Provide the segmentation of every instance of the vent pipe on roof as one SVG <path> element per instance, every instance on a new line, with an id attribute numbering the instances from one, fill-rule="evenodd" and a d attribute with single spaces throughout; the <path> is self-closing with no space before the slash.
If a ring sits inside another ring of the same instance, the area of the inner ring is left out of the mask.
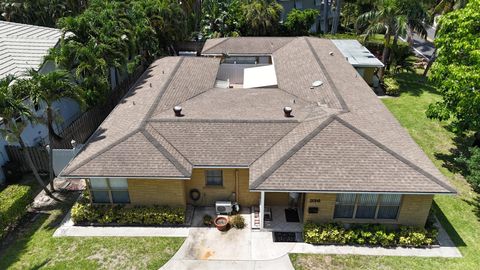
<path id="1" fill-rule="evenodd" d="M 285 117 L 289 118 L 292 117 L 293 117 L 292 112 L 292 108 L 290 107 L 284 107 L 283 109 Z"/>
<path id="2" fill-rule="evenodd" d="M 176 117 L 181 117 L 183 116 L 182 111 L 182 107 L 180 106 L 175 106 L 173 109 L 174 112 Z"/>

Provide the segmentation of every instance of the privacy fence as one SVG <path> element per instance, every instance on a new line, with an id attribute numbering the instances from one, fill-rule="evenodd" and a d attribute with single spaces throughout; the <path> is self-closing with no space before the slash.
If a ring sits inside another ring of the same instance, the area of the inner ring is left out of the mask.
<path id="1" fill-rule="evenodd" d="M 59 134 L 62 139 L 61 141 L 52 143 L 53 149 L 72 149 L 71 141 L 74 140 L 79 144 L 84 144 L 87 140 L 105 119 L 134 84 L 146 69 L 146 66 L 139 66 L 136 70 L 120 83 L 115 89 L 111 91 L 105 102 L 90 109 L 83 113 L 79 118 L 74 121 Z M 39 171 L 49 172 L 49 165 L 48 152 L 45 147 L 28 147 L 28 150 L 33 160 L 34 164 Z M 30 170 L 21 147 L 8 145 L 7 144 L 6 149 L 10 161 L 17 164 L 20 170 L 24 173 L 29 172 Z"/>

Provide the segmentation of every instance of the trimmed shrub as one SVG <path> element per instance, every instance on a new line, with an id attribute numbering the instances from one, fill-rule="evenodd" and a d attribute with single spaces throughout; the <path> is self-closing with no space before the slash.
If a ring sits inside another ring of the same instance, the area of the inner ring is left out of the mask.
<path id="1" fill-rule="evenodd" d="M 430 246 L 435 243 L 438 232 L 436 229 L 424 229 L 405 226 L 401 226 L 399 230 L 393 231 L 387 230 L 385 226 L 379 225 L 367 225 L 353 226 L 346 230 L 342 225 L 332 223 L 319 225 L 307 222 L 304 226 L 304 242 L 314 244 L 353 244 L 362 245 L 381 246 L 385 247 L 396 246 L 417 247 Z"/>
<path id="2" fill-rule="evenodd" d="M 385 77 L 384 80 L 383 84 L 385 89 L 385 93 L 388 95 L 393 96 L 398 96 L 400 92 L 400 86 L 396 79 L 392 77 Z"/>
<path id="3" fill-rule="evenodd" d="M 229 223 L 230 221 L 231 226 L 236 228 L 238 229 L 242 229 L 246 226 L 245 221 L 245 219 L 240 215 L 235 215 L 231 217 Z"/>
<path id="4" fill-rule="evenodd" d="M 32 190 L 30 186 L 20 185 L 8 185 L 4 190 L 0 192 L 0 238 L 2 238 L 5 234 L 8 229 L 15 225 L 18 220 L 26 213 L 27 207 L 32 201 L 33 197 Z"/>
<path id="5" fill-rule="evenodd" d="M 293 9 L 288 13 L 286 20 L 284 24 L 285 30 L 288 35 L 299 36 L 308 35 L 310 30 L 316 19 L 320 11 L 313 9 L 307 9 L 303 10 Z"/>
<path id="6" fill-rule="evenodd" d="M 71 216 L 75 225 L 82 224 L 89 224 L 93 223 L 104 224 L 135 225 L 174 225 L 183 224 L 185 221 L 185 210 L 181 208 L 173 208 L 166 206 L 137 206 L 133 207 L 101 205 L 91 205 L 83 200 L 78 201 L 80 202 L 75 203 L 71 210 Z"/>

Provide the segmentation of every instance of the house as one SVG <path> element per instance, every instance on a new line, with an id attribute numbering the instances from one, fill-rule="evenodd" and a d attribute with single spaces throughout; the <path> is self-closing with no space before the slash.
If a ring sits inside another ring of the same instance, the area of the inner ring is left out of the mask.
<path id="1" fill-rule="evenodd" d="M 445 178 L 376 96 L 331 40 L 309 37 L 239 37 L 207 40 L 200 57 L 165 57 L 155 61 L 74 158 L 60 174 L 65 178 L 86 178 L 93 203 L 144 205 L 152 204 L 184 207 L 188 205 L 212 206 L 218 201 L 235 201 L 243 208 L 258 212 L 259 221 L 254 220 L 254 227 L 273 230 L 280 229 L 285 220 L 284 210 L 298 218 L 298 224 L 309 221 L 319 222 L 376 223 L 424 226 L 435 194 L 456 194 Z"/>
<path id="2" fill-rule="evenodd" d="M 364 79 L 369 85 L 374 87 L 378 86 L 379 79 L 376 75 L 376 70 L 380 68 L 384 67 L 383 63 L 379 60 L 365 47 L 357 40 L 332 40 L 332 41 L 340 51 L 342 54 Z"/>
<path id="3" fill-rule="evenodd" d="M 54 63 L 50 62 L 44 62 L 44 58 L 48 53 L 49 50 L 57 45 L 61 36 L 61 31 L 57 29 L 23 24 L 0 21 L 0 79 L 10 75 L 17 77 L 24 77 L 26 72 L 30 69 L 37 69 L 42 73 L 48 73 L 55 69 Z M 54 102 L 53 107 L 64 120 L 55 124 L 54 128 L 59 131 L 72 122 L 80 115 L 81 111 L 79 105 L 74 101 L 70 99 L 64 99 L 58 102 Z M 43 124 L 29 124 L 21 135 L 28 146 L 44 145 L 48 143 L 48 128 Z M 0 165 L 4 165 L 9 159 L 5 150 L 6 141 L 2 137 L 0 140 Z M 45 114 L 45 104 L 39 104 L 39 106 L 32 106 L 36 116 L 40 117 Z M 0 170 L 0 184 L 4 178 L 3 170 Z"/>

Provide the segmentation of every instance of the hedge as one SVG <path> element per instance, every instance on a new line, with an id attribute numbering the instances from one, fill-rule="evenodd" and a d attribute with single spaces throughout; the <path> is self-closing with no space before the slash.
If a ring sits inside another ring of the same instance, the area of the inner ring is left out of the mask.
<path id="1" fill-rule="evenodd" d="M 5 235 L 8 229 L 15 225 L 18 220 L 25 215 L 27 210 L 27 206 L 32 202 L 33 196 L 33 192 L 30 186 L 20 185 L 10 185 L 0 192 L 0 239 Z"/>
<path id="2" fill-rule="evenodd" d="M 384 81 L 383 82 L 386 94 L 392 96 L 398 96 L 400 93 L 400 86 L 397 80 L 393 77 L 384 77 Z"/>
<path id="3" fill-rule="evenodd" d="M 353 226 L 347 230 L 343 225 L 330 223 L 319 225 L 307 222 L 304 226 L 304 242 L 314 244 L 348 244 L 365 245 L 389 247 L 395 246 L 414 247 L 425 247 L 430 246 L 436 243 L 438 232 L 435 228 L 427 229 L 404 226 L 400 226 L 399 230 L 387 230 L 385 226 L 381 225 L 363 225 Z"/>
<path id="4" fill-rule="evenodd" d="M 75 225 L 96 224 L 107 224 L 130 225 L 174 225 L 183 224 L 185 221 L 185 210 L 181 208 L 173 208 L 165 206 L 141 206 L 129 207 L 117 205 L 118 206 L 100 205 L 92 205 L 83 200 L 74 204 L 71 211 L 71 216 Z"/>

